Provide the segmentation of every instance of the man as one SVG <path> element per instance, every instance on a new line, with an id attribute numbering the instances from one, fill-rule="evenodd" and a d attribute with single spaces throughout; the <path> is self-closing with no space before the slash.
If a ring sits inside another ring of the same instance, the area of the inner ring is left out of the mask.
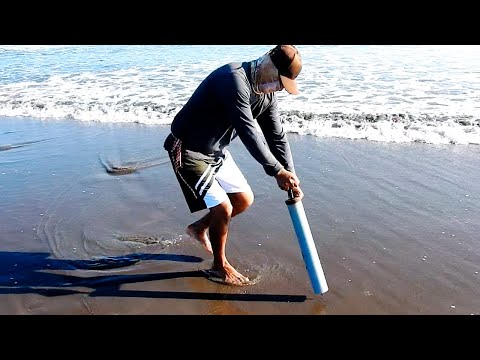
<path id="1" fill-rule="evenodd" d="M 208 213 L 187 227 L 186 232 L 201 243 L 207 251 L 213 254 L 213 263 L 211 269 L 207 271 L 210 279 L 233 285 L 248 285 L 249 279 L 234 268 L 226 258 L 226 246 L 230 220 L 246 210 L 253 202 L 254 196 L 248 183 L 234 161 L 228 149 L 230 142 L 238 136 L 250 153 L 263 167 L 265 172 L 276 179 L 279 188 L 285 191 L 291 190 L 295 197 L 303 198 L 303 193 L 299 186 L 300 182 L 294 171 L 294 166 L 289 144 L 280 120 L 276 92 L 285 89 L 291 94 L 299 94 L 295 80 L 302 68 L 302 60 L 296 47 L 289 45 L 278 45 L 256 60 L 230 63 L 216 69 L 204 79 L 184 106 L 176 115 L 171 125 L 171 133 L 165 141 L 164 147 L 168 152 L 176 176 L 191 212 L 208 209 Z"/>

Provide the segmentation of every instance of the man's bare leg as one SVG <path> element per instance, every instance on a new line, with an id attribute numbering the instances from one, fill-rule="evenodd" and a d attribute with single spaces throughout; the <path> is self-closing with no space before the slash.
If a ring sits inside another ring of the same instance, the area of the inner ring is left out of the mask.
<path id="1" fill-rule="evenodd" d="M 186 230 L 186 233 L 190 236 L 199 241 L 202 245 L 209 253 L 213 253 L 211 244 L 210 240 L 208 236 L 208 230 L 210 226 L 210 222 L 211 216 L 210 212 L 203 217 L 197 221 L 189 225 Z"/>
<path id="2" fill-rule="evenodd" d="M 189 225 L 186 230 L 186 233 L 201 243 L 201 244 L 208 252 L 213 254 L 212 246 L 208 235 L 209 229 L 211 222 L 211 212 L 209 212 L 199 220 Z M 245 211 L 253 202 L 254 196 L 252 192 L 244 192 L 240 193 L 228 194 L 231 204 L 233 207 L 231 218 Z"/>
<path id="3" fill-rule="evenodd" d="M 210 225 L 209 232 L 213 253 L 214 260 L 210 272 L 227 284 L 234 285 L 248 285 L 249 279 L 237 271 L 228 261 L 226 255 L 226 246 L 230 221 L 232 217 L 233 207 L 230 201 L 228 200 L 210 209 Z"/>

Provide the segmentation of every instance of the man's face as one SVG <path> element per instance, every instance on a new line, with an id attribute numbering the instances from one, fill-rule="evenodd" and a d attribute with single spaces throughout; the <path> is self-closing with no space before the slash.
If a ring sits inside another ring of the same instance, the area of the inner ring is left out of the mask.
<path id="1" fill-rule="evenodd" d="M 284 88 L 281 82 L 279 73 L 276 67 L 274 66 L 269 57 L 262 62 L 257 73 L 256 83 L 259 92 L 267 94 L 270 93 L 283 90 Z"/>

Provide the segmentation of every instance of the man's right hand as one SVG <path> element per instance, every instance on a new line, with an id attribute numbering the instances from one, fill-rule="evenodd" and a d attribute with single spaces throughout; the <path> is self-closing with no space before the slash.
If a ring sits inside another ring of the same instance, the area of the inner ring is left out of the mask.
<path id="1" fill-rule="evenodd" d="M 299 186 L 300 182 L 298 178 L 294 173 L 282 168 L 275 176 L 278 185 L 281 190 L 288 191 L 289 189 L 293 189 Z"/>

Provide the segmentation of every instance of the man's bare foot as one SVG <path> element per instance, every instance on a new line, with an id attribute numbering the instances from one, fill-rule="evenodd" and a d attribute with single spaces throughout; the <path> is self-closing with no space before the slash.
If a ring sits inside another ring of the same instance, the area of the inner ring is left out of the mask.
<path id="1" fill-rule="evenodd" d="M 214 266 L 209 270 L 205 270 L 204 272 L 207 276 L 209 280 L 210 280 L 228 285 L 244 286 L 250 284 L 250 281 L 248 277 L 246 277 L 240 273 L 229 264 L 228 263 L 222 268 L 218 268 Z"/>
<path id="2" fill-rule="evenodd" d="M 193 224 L 191 224 L 187 227 L 186 232 L 187 234 L 195 239 L 201 243 L 201 244 L 209 253 L 213 254 L 213 252 L 210 240 L 208 236 L 208 228 L 204 229 L 202 229 L 198 226 Z"/>

